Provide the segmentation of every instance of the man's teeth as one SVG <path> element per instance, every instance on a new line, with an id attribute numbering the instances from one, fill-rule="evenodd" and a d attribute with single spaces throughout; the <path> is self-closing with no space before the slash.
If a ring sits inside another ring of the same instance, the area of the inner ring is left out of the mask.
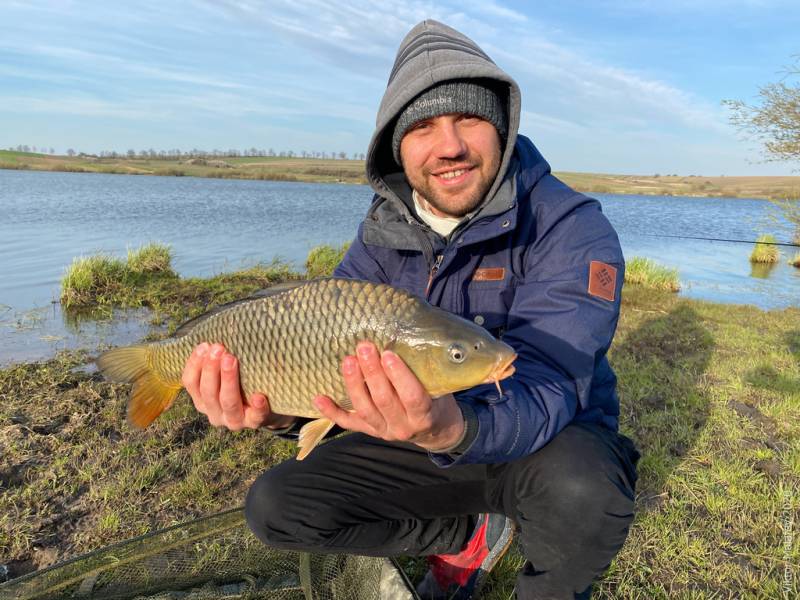
<path id="1" fill-rule="evenodd" d="M 452 171 L 443 173 L 438 176 L 445 179 L 451 179 L 457 177 L 461 175 L 467 171 L 467 169 L 460 169 Z"/>

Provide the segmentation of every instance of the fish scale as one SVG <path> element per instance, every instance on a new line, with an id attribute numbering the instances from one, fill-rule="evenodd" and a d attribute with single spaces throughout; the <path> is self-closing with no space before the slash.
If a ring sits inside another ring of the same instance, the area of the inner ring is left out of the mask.
<path id="1" fill-rule="evenodd" d="M 317 418 L 302 428 L 300 458 L 306 455 L 333 424 L 321 415 L 311 401 L 316 395 L 325 394 L 346 410 L 353 408 L 339 369 L 345 356 L 354 354 L 358 341 L 371 340 L 381 352 L 388 348 L 396 352 L 432 396 L 465 389 L 484 382 L 497 381 L 513 374 L 514 351 L 477 325 L 435 307 L 401 289 L 363 281 L 331 278 L 280 286 L 265 291 L 261 296 L 230 304 L 181 326 L 174 338 L 155 343 L 114 349 L 103 354 L 96 363 L 110 380 L 134 383 L 128 414 L 131 423 L 144 427 L 170 405 L 181 388 L 181 374 L 194 348 L 202 342 L 219 343 L 238 358 L 240 383 L 245 394 L 264 392 L 274 413 Z"/>

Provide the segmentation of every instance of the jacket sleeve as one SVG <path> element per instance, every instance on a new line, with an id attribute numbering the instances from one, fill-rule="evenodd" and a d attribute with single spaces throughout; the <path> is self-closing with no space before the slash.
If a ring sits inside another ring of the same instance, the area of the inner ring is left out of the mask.
<path id="1" fill-rule="evenodd" d="M 369 252 L 366 245 L 362 242 L 363 222 L 359 227 L 355 238 L 339 265 L 334 269 L 333 276 L 348 279 L 358 279 L 368 281 L 375 283 L 389 283 L 385 273 L 377 261 Z"/>
<path id="2" fill-rule="evenodd" d="M 624 276 L 624 262 L 616 233 L 601 212 L 598 202 L 588 200 L 554 225 L 542 239 L 526 250 L 523 275 L 516 288 L 502 339 L 517 351 L 516 374 L 501 382 L 502 394 L 492 385 L 483 385 L 455 394 L 467 424 L 467 433 L 460 445 L 446 454 L 434 453 L 430 457 L 438 465 L 505 462 L 533 453 L 547 443 L 581 411 L 602 411 L 588 405 L 596 365 L 605 358 L 618 322 L 621 289 Z M 605 298 L 588 293 L 592 261 L 605 263 L 606 271 L 616 278 L 606 289 Z M 601 415 L 587 415 L 598 422 Z"/>

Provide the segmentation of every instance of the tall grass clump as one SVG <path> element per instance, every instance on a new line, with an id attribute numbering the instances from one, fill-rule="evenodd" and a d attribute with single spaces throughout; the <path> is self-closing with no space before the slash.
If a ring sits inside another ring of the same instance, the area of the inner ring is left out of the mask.
<path id="1" fill-rule="evenodd" d="M 750 262 L 757 263 L 775 263 L 779 261 L 780 254 L 778 248 L 774 244 L 776 243 L 776 239 L 773 235 L 765 234 L 756 239 L 756 244 L 750 257 Z"/>
<path id="2" fill-rule="evenodd" d="M 307 278 L 312 279 L 318 277 L 330 276 L 335 268 L 343 258 L 351 243 L 347 242 L 338 248 L 328 245 L 321 245 L 314 248 L 309 252 L 306 262 L 306 274 Z"/>
<path id="3" fill-rule="evenodd" d="M 74 306 L 81 306 L 96 303 L 102 303 L 105 298 L 117 291 L 124 285 L 128 270 L 126 263 L 122 260 L 107 254 L 100 254 L 76 258 L 66 270 L 61 282 L 62 291 L 60 299 L 63 306 L 67 308 Z"/>
<path id="4" fill-rule="evenodd" d="M 797 252 L 788 262 L 788 264 L 794 267 L 799 268 L 800 268 L 800 252 Z"/>
<path id="5" fill-rule="evenodd" d="M 172 253 L 171 248 L 167 245 L 151 242 L 137 249 L 129 249 L 127 255 L 127 266 L 130 271 L 137 274 L 156 273 L 172 273 L 171 263 L 172 257 Z"/>
<path id="6" fill-rule="evenodd" d="M 633 257 L 630 261 L 626 261 L 625 278 L 624 280 L 626 284 L 634 284 L 649 288 L 672 292 L 678 292 L 680 288 L 677 269 L 664 267 L 647 258 L 639 257 Z"/>

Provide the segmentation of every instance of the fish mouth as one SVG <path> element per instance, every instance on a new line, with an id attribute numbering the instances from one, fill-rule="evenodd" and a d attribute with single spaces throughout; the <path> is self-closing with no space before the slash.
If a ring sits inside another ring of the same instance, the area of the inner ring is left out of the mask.
<path id="1" fill-rule="evenodd" d="M 500 386 L 500 381 L 509 377 L 514 374 L 515 370 L 516 370 L 512 363 L 517 359 L 517 354 L 513 353 L 508 359 L 498 364 L 493 371 L 482 383 L 493 383 L 497 386 L 498 391 L 502 396 L 502 390 Z"/>

